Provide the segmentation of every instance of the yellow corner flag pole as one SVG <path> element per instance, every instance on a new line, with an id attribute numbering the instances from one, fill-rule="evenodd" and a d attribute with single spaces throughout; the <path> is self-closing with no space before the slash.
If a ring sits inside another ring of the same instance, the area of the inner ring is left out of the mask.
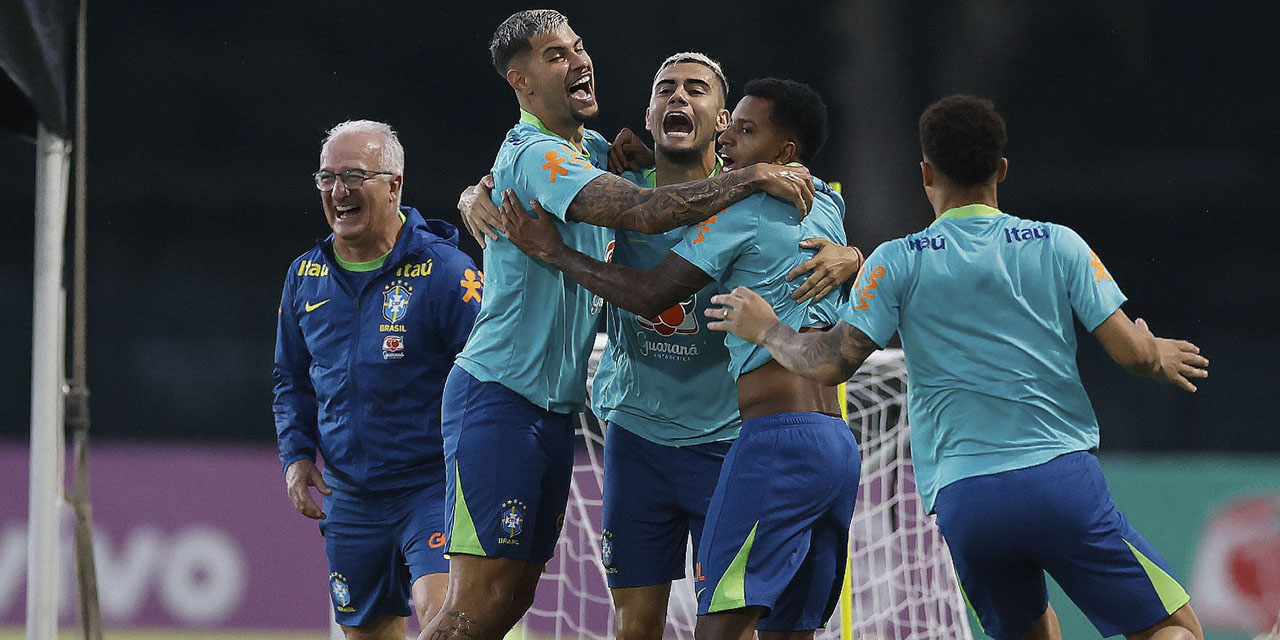
<path id="1" fill-rule="evenodd" d="M 843 577 L 840 598 L 840 631 L 842 640 L 853 640 L 853 604 L 851 566 L 852 551 L 850 548 L 847 552 L 846 564 Z M 837 386 L 838 400 L 842 417 L 848 424 L 848 399 L 846 393 L 846 383 L 842 383 Z M 837 181 L 830 184 L 835 191 L 842 194 L 842 185 Z"/>
<path id="2" fill-rule="evenodd" d="M 853 601 L 851 567 L 852 549 L 848 549 L 846 556 L 846 562 L 840 596 L 840 624 L 841 640 L 853 640 Z M 842 418 L 848 423 L 848 401 L 846 393 L 846 383 L 842 383 L 837 386 L 838 398 Z"/>

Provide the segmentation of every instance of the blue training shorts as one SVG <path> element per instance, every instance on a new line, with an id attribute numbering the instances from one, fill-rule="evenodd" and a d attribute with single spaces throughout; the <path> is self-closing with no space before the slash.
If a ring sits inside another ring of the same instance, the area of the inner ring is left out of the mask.
<path id="1" fill-rule="evenodd" d="M 691 534 L 696 558 L 707 512 L 724 459 L 733 441 L 723 441 L 680 447 L 657 444 L 632 433 L 623 427 L 610 423 L 605 431 L 603 505 L 603 530 L 601 536 L 601 556 L 609 588 L 640 587 L 667 583 L 685 576 L 687 542 Z"/>
<path id="2" fill-rule="evenodd" d="M 446 465 L 446 507 L 450 528 L 448 553 L 505 558 L 539 564 L 551 559 L 565 514 L 572 473 L 574 450 L 573 415 L 550 412 L 540 408 L 499 383 L 482 382 L 455 365 L 447 378 L 442 401 L 442 428 Z"/>
<path id="3" fill-rule="evenodd" d="M 320 530 L 324 536 L 330 571 L 329 586 L 337 622 L 348 626 L 359 626 L 385 616 L 410 616 L 409 600 L 411 584 L 423 575 L 448 572 L 448 563 L 444 556 L 445 538 L 445 499 L 444 484 L 442 476 L 439 481 L 423 487 L 366 492 L 347 492 L 334 489 L 332 495 L 322 497 L 327 518 L 320 521 Z"/>
<path id="4" fill-rule="evenodd" d="M 1031 467 L 959 480 L 940 489 L 935 504 L 939 528 L 948 544 L 962 588 L 985 633 L 996 638 L 1016 638 L 1026 633 L 1049 605 L 1043 572 L 1047 571 L 1104 637 L 1139 631 L 1159 623 L 1189 601 L 1186 591 L 1177 583 L 1165 561 L 1115 507 L 1095 455 L 1080 450 Z"/>
<path id="5" fill-rule="evenodd" d="M 838 601 L 847 556 L 848 538 L 860 474 L 860 456 L 856 440 L 843 420 L 816 412 L 776 414 L 744 421 L 739 436 L 727 456 L 709 508 L 698 558 L 696 585 L 700 616 L 755 605 L 769 609 L 756 625 L 759 631 L 805 631 L 822 627 L 830 617 Z"/>

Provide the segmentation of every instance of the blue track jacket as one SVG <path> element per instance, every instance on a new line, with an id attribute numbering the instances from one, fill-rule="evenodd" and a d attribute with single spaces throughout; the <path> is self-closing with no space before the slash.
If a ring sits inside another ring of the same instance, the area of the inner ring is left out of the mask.
<path id="1" fill-rule="evenodd" d="M 446 377 L 469 334 L 481 305 L 483 277 L 470 258 L 457 248 L 458 230 L 443 220 L 425 220 L 414 208 L 400 207 L 406 222 L 383 267 L 372 274 L 354 274 L 336 266 L 332 235 L 294 261 L 286 275 L 277 326 L 273 406 L 281 461 L 285 470 L 298 459 L 316 459 L 317 449 L 324 458 L 324 480 L 333 488 L 348 491 L 369 491 L 415 487 L 445 480 L 441 430 L 441 396 Z"/>

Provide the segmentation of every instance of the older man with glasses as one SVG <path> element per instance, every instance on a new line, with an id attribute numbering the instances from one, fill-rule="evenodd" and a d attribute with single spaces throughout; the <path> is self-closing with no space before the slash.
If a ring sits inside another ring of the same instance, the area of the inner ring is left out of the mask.
<path id="1" fill-rule="evenodd" d="M 483 275 L 457 247 L 458 230 L 446 222 L 425 219 L 413 208 L 400 206 L 405 155 L 393 129 L 384 123 L 349 120 L 331 129 L 321 148 L 320 168 L 313 176 L 332 235 L 294 261 L 286 276 L 278 320 L 274 376 L 274 410 L 279 449 L 289 497 L 300 514 L 320 521 L 330 567 L 328 582 L 336 617 L 347 638 L 405 638 L 410 597 L 420 623 L 431 619 L 442 603 L 447 585 L 444 458 L 440 427 L 440 404 L 445 378 L 469 334 L 482 300 Z M 310 494 L 313 487 L 324 496 L 322 509 Z M 316 465 L 317 451 L 324 459 L 323 473 Z"/>

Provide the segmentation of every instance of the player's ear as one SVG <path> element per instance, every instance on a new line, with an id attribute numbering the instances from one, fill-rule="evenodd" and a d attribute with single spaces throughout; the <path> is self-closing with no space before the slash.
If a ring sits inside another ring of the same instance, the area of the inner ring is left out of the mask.
<path id="1" fill-rule="evenodd" d="M 797 161 L 798 157 L 798 147 L 795 142 L 788 140 L 782 146 L 775 158 L 774 162 L 777 164 L 786 164 Z"/>
<path id="2" fill-rule="evenodd" d="M 731 121 L 731 113 L 726 109 L 722 108 L 717 115 L 716 126 L 716 132 L 722 132 L 728 129 Z"/>
<path id="3" fill-rule="evenodd" d="M 528 79 L 517 67 L 511 66 L 505 74 L 505 78 L 509 85 L 519 94 L 527 94 L 529 84 Z"/>
<path id="4" fill-rule="evenodd" d="M 996 171 L 996 184 L 1003 182 L 1007 175 L 1008 167 L 1008 162 L 1006 157 L 1002 157 L 999 162 Z"/>
<path id="5" fill-rule="evenodd" d="M 651 133 L 655 133 L 653 129 L 650 125 L 650 121 L 651 109 L 646 107 L 644 115 L 645 129 Z"/>
<path id="6" fill-rule="evenodd" d="M 923 160 L 920 162 L 920 166 L 922 177 L 922 186 L 927 188 L 933 186 L 934 180 L 934 173 L 933 168 L 927 160 Z"/>

